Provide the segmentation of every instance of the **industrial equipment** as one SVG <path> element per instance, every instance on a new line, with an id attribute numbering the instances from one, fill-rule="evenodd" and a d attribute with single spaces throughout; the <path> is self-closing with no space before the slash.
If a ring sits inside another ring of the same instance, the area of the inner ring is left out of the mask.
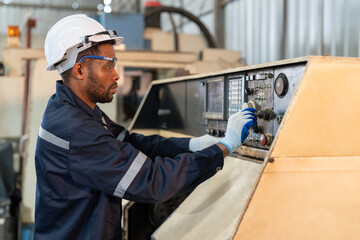
<path id="1" fill-rule="evenodd" d="M 258 121 L 258 128 L 252 129 L 244 144 L 225 160 L 224 169 L 195 189 L 159 228 L 152 234 L 152 239 L 256 239 L 305 239 L 319 239 L 319 236 L 337 236 L 338 238 L 355 239 L 359 234 L 358 226 L 360 219 L 350 214 L 352 208 L 359 217 L 360 195 L 355 184 L 348 183 L 360 180 L 359 161 L 360 149 L 348 139 L 356 139 L 360 130 L 349 126 L 356 126 L 360 116 L 360 111 L 352 108 L 350 103 L 360 102 L 360 95 L 355 89 L 359 89 L 360 82 L 356 79 L 360 72 L 360 60 L 355 58 L 318 57 L 305 57 L 211 73 L 156 81 L 151 84 L 130 127 L 132 131 L 148 134 L 159 134 L 167 137 L 174 136 L 199 136 L 207 133 L 219 137 L 224 136 L 229 115 L 245 107 L 255 107 Z M 338 176 L 340 182 L 333 183 L 331 179 Z M 327 197 L 347 194 L 345 198 Z M 341 213 L 341 218 L 337 218 L 335 213 Z M 345 94 L 339 99 L 339 92 Z M 342 228 L 350 231 L 345 234 Z M 331 186 L 326 186 L 327 181 Z"/>
<path id="2" fill-rule="evenodd" d="M 258 128 L 250 130 L 249 136 L 245 141 L 242 147 L 237 150 L 234 155 L 239 155 L 253 161 L 264 160 L 283 118 L 290 101 L 306 67 L 306 60 L 295 59 L 286 61 L 234 70 L 230 71 L 169 80 L 154 82 L 141 109 L 138 113 L 137 119 L 133 123 L 132 129 L 162 129 L 195 136 L 199 136 L 207 133 L 217 137 L 224 137 L 228 117 L 245 107 L 255 108 L 258 121 Z"/>

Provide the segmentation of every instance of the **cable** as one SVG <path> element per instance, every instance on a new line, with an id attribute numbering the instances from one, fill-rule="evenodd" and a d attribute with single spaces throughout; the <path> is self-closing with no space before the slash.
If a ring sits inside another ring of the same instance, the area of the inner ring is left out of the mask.
<path id="1" fill-rule="evenodd" d="M 197 24 L 201 31 L 204 35 L 208 43 L 210 49 L 211 48 L 216 48 L 216 45 L 214 40 L 207 28 L 201 21 L 199 21 L 201 20 L 191 13 L 183 9 L 174 7 L 173 7 L 162 6 L 157 8 L 146 13 L 144 17 L 146 19 L 163 12 L 176 13 L 180 14 L 186 17 L 192 21 L 196 24 Z"/>

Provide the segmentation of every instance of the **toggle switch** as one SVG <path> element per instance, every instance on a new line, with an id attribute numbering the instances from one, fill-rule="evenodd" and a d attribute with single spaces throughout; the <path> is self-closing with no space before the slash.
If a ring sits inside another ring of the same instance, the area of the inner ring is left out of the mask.
<path id="1" fill-rule="evenodd" d="M 272 110 L 270 109 L 263 109 L 265 110 L 258 111 L 256 114 L 258 118 L 266 120 L 271 120 L 275 118 L 275 116 Z"/>
<path id="2" fill-rule="evenodd" d="M 245 92 L 248 96 L 253 95 L 256 91 L 256 90 L 251 88 L 247 88 L 246 87 Z"/>

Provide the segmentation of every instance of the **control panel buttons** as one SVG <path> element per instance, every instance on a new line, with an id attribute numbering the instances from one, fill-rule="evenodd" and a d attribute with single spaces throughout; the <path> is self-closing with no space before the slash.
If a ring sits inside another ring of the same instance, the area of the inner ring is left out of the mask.
<path id="1" fill-rule="evenodd" d="M 225 135 L 225 131 L 219 129 L 215 131 L 215 136 L 218 137 L 224 137 Z"/>
<path id="2" fill-rule="evenodd" d="M 207 129 L 207 133 L 212 136 L 214 136 L 214 129 Z"/>
<path id="3" fill-rule="evenodd" d="M 272 78 L 273 76 L 273 74 L 271 73 L 257 73 L 259 74 L 251 75 L 246 75 L 245 79 L 247 80 L 245 81 L 261 80 L 265 80 L 269 78 Z"/>
<path id="4" fill-rule="evenodd" d="M 271 73 L 260 73 L 255 75 L 255 80 L 264 80 L 268 78 L 272 78 L 273 76 L 273 74 Z"/>
<path id="5" fill-rule="evenodd" d="M 207 129 L 207 133 L 212 136 L 217 137 L 224 137 L 225 135 L 225 130 L 219 129 Z"/>

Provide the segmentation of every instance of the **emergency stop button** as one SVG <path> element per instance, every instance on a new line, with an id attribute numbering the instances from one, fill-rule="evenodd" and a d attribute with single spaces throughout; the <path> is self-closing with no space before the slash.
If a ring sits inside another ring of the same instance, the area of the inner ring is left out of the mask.
<path id="1" fill-rule="evenodd" d="M 268 132 L 265 136 L 265 134 L 261 134 L 260 137 L 260 142 L 261 146 L 270 146 L 272 142 L 272 137 Z"/>

